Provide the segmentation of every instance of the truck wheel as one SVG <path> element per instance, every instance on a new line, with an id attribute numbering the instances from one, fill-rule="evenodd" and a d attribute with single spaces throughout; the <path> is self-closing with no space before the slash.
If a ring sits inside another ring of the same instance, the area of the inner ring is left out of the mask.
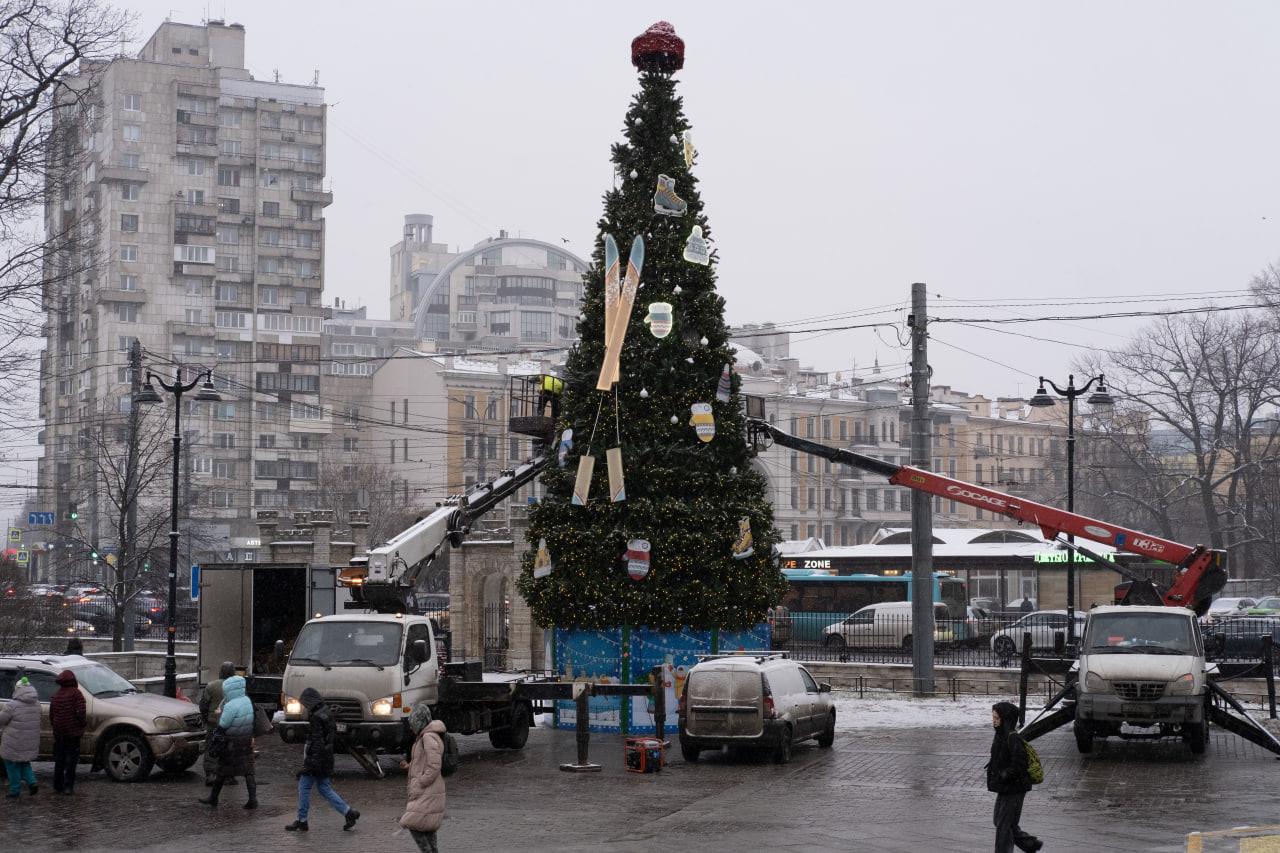
<path id="1" fill-rule="evenodd" d="M 1092 752 L 1094 739 L 1092 732 L 1088 725 L 1080 720 L 1076 720 L 1073 727 L 1078 751 L 1082 754 L 1088 754 Z"/>
<path id="2" fill-rule="evenodd" d="M 838 634 L 828 634 L 823 641 L 823 646 L 828 649 L 835 651 L 842 651 L 846 644 L 842 635 Z"/>
<path id="3" fill-rule="evenodd" d="M 792 731 L 790 726 L 784 726 L 780 736 L 780 739 L 773 752 L 773 758 L 776 764 L 786 764 L 790 762 L 792 753 Z"/>
<path id="4" fill-rule="evenodd" d="M 143 739 L 133 734 L 121 734 L 111 739 L 105 746 L 103 752 L 104 770 L 111 779 L 118 782 L 138 782 L 144 780 L 150 773 L 154 763 L 153 755 Z"/>
<path id="5" fill-rule="evenodd" d="M 701 749 L 681 742 L 681 754 L 685 761 L 689 763 L 696 763 L 699 757 Z"/>
<path id="6" fill-rule="evenodd" d="M 520 750 L 526 745 L 529 735 L 530 726 L 532 721 L 529 706 L 523 703 L 519 703 L 514 706 L 511 716 L 511 727 L 508 733 L 506 748 Z"/>
<path id="7" fill-rule="evenodd" d="M 1208 732 L 1207 723 L 1184 723 L 1183 728 L 1183 740 L 1189 747 L 1192 754 L 1201 756 L 1205 752 L 1208 741 Z"/>
<path id="8" fill-rule="evenodd" d="M 836 715 L 834 709 L 828 717 L 825 727 L 816 740 L 819 747 L 828 748 L 834 744 Z"/>
<path id="9" fill-rule="evenodd" d="M 1011 658 L 1015 656 L 1017 652 L 1016 645 L 1012 639 L 1006 636 L 1001 636 L 996 638 L 993 644 L 993 649 L 998 657 L 1005 659 Z"/>

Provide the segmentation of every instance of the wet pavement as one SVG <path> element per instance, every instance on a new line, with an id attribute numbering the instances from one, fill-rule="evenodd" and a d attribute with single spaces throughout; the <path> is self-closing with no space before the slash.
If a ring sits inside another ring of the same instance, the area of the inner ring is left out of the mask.
<path id="1" fill-rule="evenodd" d="M 695 765 L 682 761 L 675 738 L 662 773 L 640 774 L 624 770 L 621 736 L 593 734 L 589 751 L 600 772 L 570 774 L 559 767 L 576 759 L 574 732 L 537 728 L 521 752 L 493 750 L 484 735 L 459 738 L 463 766 L 448 782 L 448 817 L 438 837 L 442 851 L 659 851 L 673 848 L 715 853 L 765 848 L 774 851 L 983 851 L 993 848 L 992 795 L 985 790 L 983 771 L 991 729 L 972 727 L 838 732 L 833 749 L 798 746 L 791 763 L 780 767 L 758 756 L 705 753 Z M 156 773 L 140 785 L 117 784 L 82 767 L 74 798 L 52 795 L 50 764 L 36 764 L 41 793 L 0 805 L 0 829 L 8 851 L 236 851 L 342 850 L 415 851 L 415 843 L 396 823 L 404 804 L 404 774 L 385 756 L 386 779 L 371 779 L 349 756 L 339 756 L 333 787 L 363 815 L 352 832 L 342 832 L 342 818 L 314 793 L 307 835 L 283 831 L 295 816 L 300 747 L 260 738 L 258 811 L 244 811 L 244 785 L 224 789 L 222 804 L 215 810 L 196 802 L 208 792 L 197 769 L 175 777 Z M 1079 755 L 1070 731 L 1063 728 L 1035 741 L 1048 777 L 1027 797 L 1022 826 L 1045 840 L 1044 851 L 1183 851 L 1187 833 L 1280 823 L 1279 763 L 1271 753 L 1215 728 L 1206 755 L 1195 758 L 1179 742 L 1099 741 L 1090 756 Z"/>

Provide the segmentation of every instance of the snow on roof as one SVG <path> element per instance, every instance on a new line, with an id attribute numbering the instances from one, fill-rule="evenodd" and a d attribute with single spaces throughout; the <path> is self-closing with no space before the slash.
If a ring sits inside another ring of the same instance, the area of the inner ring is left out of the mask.
<path id="1" fill-rule="evenodd" d="M 729 346 L 735 349 L 735 366 L 742 371 L 754 374 L 762 372 L 765 368 L 765 360 L 758 354 L 745 346 L 730 341 Z"/>
<path id="2" fill-rule="evenodd" d="M 938 557 L 1019 556 L 1033 558 L 1038 554 L 1064 551 L 1064 545 L 1041 537 L 1038 530 L 1013 528 L 997 529 L 954 528 L 956 529 L 934 529 L 932 555 Z M 876 543 L 852 546 L 834 546 L 805 554 L 811 558 L 859 557 L 866 558 L 909 557 L 912 552 L 909 528 L 887 528 L 877 532 Z M 1088 542 L 1087 547 L 1092 551 L 1102 555 L 1114 553 L 1118 550 L 1106 544 Z"/>
<path id="3" fill-rule="evenodd" d="M 821 550 L 825 548 L 825 544 L 822 540 L 815 537 L 809 537 L 808 539 L 800 540 L 785 540 L 778 543 L 776 547 L 778 552 L 782 554 L 791 554 L 804 553 L 812 551 Z"/>

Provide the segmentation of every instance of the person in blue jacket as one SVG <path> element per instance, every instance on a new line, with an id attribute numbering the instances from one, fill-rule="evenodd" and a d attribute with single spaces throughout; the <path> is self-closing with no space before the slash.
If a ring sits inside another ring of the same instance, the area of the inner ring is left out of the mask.
<path id="1" fill-rule="evenodd" d="M 217 728 L 210 742 L 226 741 L 220 754 L 216 756 L 218 760 L 216 775 L 209 795 L 199 801 L 210 806 L 217 806 L 220 793 L 226 780 L 238 776 L 244 776 L 248 796 L 244 809 L 256 809 L 258 805 L 254 764 L 253 745 L 255 708 L 246 693 L 246 680 L 241 676 L 236 675 L 225 679 L 222 684 L 225 700 Z"/>

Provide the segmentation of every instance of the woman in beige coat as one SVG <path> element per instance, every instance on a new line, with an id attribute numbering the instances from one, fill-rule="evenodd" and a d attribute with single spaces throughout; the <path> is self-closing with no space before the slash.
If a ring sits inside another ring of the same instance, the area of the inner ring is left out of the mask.
<path id="1" fill-rule="evenodd" d="M 400 820 L 400 825 L 408 829 L 422 853 L 438 853 L 436 833 L 443 821 L 446 796 L 445 783 L 440 771 L 444 747 L 441 735 L 447 731 L 444 722 L 433 720 L 430 708 L 424 703 L 419 703 L 411 712 L 408 722 L 416 737 L 410 761 L 400 761 L 400 767 L 408 770 L 407 787 L 408 800 L 405 813 Z"/>

